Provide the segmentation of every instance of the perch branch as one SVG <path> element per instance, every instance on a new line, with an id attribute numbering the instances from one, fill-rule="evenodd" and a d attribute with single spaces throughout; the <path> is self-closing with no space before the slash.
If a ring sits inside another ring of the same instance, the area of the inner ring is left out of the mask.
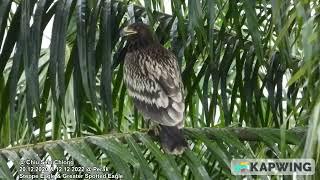
<path id="1" fill-rule="evenodd" d="M 270 128 L 211 128 L 205 127 L 207 128 L 184 128 L 185 134 L 194 133 L 200 133 L 205 135 L 211 140 L 216 140 L 217 138 L 216 134 L 220 133 L 223 131 L 227 131 L 231 133 L 241 141 L 263 141 L 263 138 L 258 134 L 264 134 L 268 133 L 274 135 L 279 135 L 280 138 L 281 131 L 280 129 Z M 31 144 L 21 145 L 0 149 L 0 153 L 4 151 L 18 151 L 22 149 L 31 148 L 35 150 L 43 150 L 44 146 L 52 144 L 57 144 L 61 141 L 72 143 L 78 143 L 83 142 L 86 138 L 93 137 L 114 138 L 123 139 L 127 136 L 131 136 L 135 134 L 146 135 L 149 130 L 143 130 L 124 133 L 115 133 L 102 135 L 92 136 L 81 137 L 69 139 L 40 142 L 36 144 Z M 302 142 L 305 138 L 306 128 L 295 128 L 288 130 L 284 130 L 284 135 L 295 138 L 287 138 L 286 141 L 287 144 L 297 144 L 297 139 L 301 139 Z"/>

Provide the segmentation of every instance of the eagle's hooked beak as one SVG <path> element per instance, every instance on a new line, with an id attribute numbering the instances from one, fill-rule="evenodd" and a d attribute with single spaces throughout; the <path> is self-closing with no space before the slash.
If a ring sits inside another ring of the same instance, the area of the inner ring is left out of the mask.
<path id="1" fill-rule="evenodd" d="M 123 37 L 128 36 L 133 34 L 137 34 L 137 31 L 136 31 L 132 29 L 127 26 L 128 27 L 123 28 L 121 32 L 120 33 L 121 36 Z"/>

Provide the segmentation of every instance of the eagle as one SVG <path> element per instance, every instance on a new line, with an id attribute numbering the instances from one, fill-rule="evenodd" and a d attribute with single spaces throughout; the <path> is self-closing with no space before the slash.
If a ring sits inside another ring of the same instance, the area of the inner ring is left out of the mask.
<path id="1" fill-rule="evenodd" d="M 182 83 L 180 70 L 175 55 L 167 49 L 162 46 L 157 39 L 149 26 L 141 22 L 137 22 L 127 26 L 122 30 L 121 35 L 126 38 L 127 42 L 126 47 L 127 49 L 124 61 L 123 79 L 127 89 L 128 95 L 132 98 L 134 105 L 143 116 L 145 120 L 150 120 L 156 125 L 157 133 L 159 137 L 161 146 L 166 153 L 178 155 L 183 153 L 188 146 L 181 129 L 183 126 L 185 105 L 184 100 L 183 83 Z"/>

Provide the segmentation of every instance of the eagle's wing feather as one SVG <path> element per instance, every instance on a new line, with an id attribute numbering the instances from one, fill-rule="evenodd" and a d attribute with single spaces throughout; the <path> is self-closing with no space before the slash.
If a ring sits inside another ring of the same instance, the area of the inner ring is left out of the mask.
<path id="1" fill-rule="evenodd" d="M 158 48 L 151 48 L 144 51 L 144 54 L 139 54 L 139 52 L 126 56 L 125 65 L 125 74 L 128 74 L 124 79 L 127 86 L 128 92 L 133 99 L 135 105 L 140 112 L 142 112 L 145 118 L 149 118 L 157 123 L 169 126 L 177 126 L 182 127 L 183 125 L 184 112 L 183 89 L 179 68 L 175 56 L 169 51 L 161 46 L 156 47 Z M 133 76 L 140 76 L 137 78 Z"/>
<path id="2" fill-rule="evenodd" d="M 183 86 L 181 78 L 180 73 L 179 67 L 175 56 L 169 51 L 162 47 L 158 49 L 157 53 L 149 53 L 151 59 L 157 59 L 151 62 L 156 62 L 153 70 L 151 65 L 148 68 L 148 73 L 152 75 L 160 86 L 164 92 L 168 96 L 169 102 L 168 106 L 166 109 L 167 113 L 171 119 L 175 121 L 181 123 L 179 124 L 181 127 L 184 116 L 184 109 L 183 90 Z"/>

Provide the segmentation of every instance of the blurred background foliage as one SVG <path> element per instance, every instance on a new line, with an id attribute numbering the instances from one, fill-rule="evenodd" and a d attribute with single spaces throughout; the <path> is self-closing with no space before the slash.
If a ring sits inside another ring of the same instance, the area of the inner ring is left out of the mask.
<path id="1" fill-rule="evenodd" d="M 79 166 L 105 166 L 123 175 L 125 179 L 234 179 L 230 172 L 230 162 L 232 158 L 314 158 L 317 165 L 315 176 L 306 178 L 315 179 L 319 175 L 320 139 L 320 3 L 316 0 L 279 1 L 275 0 L 140 0 L 89 0 L 0 0 L 0 7 L 0 109 L 0 165 L 0 177 L 12 179 L 18 176 L 19 161 L 25 159 L 74 159 Z M 122 82 L 122 64 L 126 49 L 124 40 L 120 38 L 119 31 L 126 25 L 136 21 L 144 21 L 152 26 L 160 42 L 177 56 L 181 68 L 186 94 L 185 100 L 186 106 L 185 133 L 189 140 L 190 149 L 179 158 L 162 153 L 157 144 L 150 139 L 144 132 L 148 125 L 134 108 Z M 42 45 L 47 41 L 51 42 L 49 46 Z"/>

